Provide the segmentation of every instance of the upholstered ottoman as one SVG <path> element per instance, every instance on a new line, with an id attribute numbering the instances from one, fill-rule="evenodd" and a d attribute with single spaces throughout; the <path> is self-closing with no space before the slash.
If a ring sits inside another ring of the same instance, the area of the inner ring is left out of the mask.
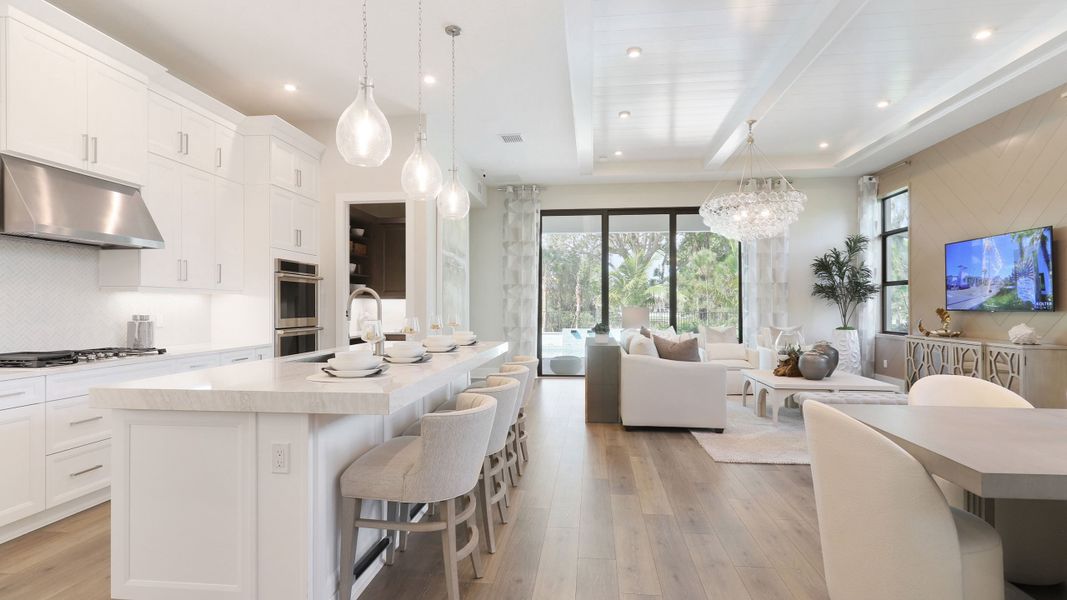
<path id="1" fill-rule="evenodd" d="M 904 393 L 888 392 L 842 391 L 838 392 L 798 392 L 792 398 L 801 407 L 805 401 L 812 400 L 828 404 L 869 404 L 892 405 L 906 405 L 908 396 Z"/>

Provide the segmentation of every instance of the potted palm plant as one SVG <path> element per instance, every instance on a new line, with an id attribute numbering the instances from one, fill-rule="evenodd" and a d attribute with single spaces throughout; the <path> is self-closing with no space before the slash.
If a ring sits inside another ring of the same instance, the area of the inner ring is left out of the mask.
<path id="1" fill-rule="evenodd" d="M 812 290 L 812 296 L 823 299 L 837 307 L 842 324 L 834 331 L 833 344 L 840 354 L 840 371 L 859 373 L 861 364 L 858 332 L 851 324 L 860 305 L 869 300 L 879 291 L 880 287 L 874 283 L 872 270 L 862 262 L 862 256 L 869 244 L 869 238 L 857 234 L 848 236 L 845 241 L 844 249 L 833 248 L 821 256 L 814 259 L 811 266 L 815 279 Z"/>

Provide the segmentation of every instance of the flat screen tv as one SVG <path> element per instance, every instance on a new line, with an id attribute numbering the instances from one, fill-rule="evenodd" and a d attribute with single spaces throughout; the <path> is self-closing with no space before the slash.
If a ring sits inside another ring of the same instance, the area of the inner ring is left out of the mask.
<path id="1" fill-rule="evenodd" d="M 945 250 L 946 280 L 946 309 L 953 311 L 1019 312 L 1054 310 L 1053 232 L 1052 227 L 1042 227 L 946 244 Z"/>

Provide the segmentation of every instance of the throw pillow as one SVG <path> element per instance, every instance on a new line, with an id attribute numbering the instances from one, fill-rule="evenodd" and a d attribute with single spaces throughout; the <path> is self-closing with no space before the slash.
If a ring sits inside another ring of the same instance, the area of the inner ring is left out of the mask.
<path id="1" fill-rule="evenodd" d="M 628 351 L 632 338 L 640 335 L 640 329 L 634 328 L 628 328 L 622 330 L 620 334 L 620 346 L 624 351 Z"/>
<path id="2" fill-rule="evenodd" d="M 672 341 L 654 334 L 652 339 L 659 357 L 668 360 L 694 362 L 701 362 L 698 340 L 694 337 L 684 341 Z"/>
<path id="3" fill-rule="evenodd" d="M 709 360 L 731 360 L 735 359 L 742 360 L 747 360 L 748 356 L 744 345 L 736 343 L 708 343 L 705 347 L 707 358 Z"/>
<path id="4" fill-rule="evenodd" d="M 652 339 L 640 335 L 632 337 L 629 349 L 629 353 L 633 355 L 638 355 L 649 356 L 659 358 L 656 346 Z"/>
<path id="5" fill-rule="evenodd" d="M 736 329 L 731 326 L 712 327 L 710 326 L 699 325 L 700 334 L 705 344 L 714 343 L 737 343 L 737 336 Z"/>
<path id="6" fill-rule="evenodd" d="M 640 334 L 650 339 L 653 336 L 659 336 L 672 341 L 677 340 L 677 335 L 672 325 L 666 329 L 650 329 L 643 326 L 640 330 Z"/>

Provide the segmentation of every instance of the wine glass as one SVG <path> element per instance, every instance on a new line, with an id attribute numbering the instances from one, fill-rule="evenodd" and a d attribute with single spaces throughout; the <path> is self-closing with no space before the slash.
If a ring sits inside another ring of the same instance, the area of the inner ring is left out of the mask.
<path id="1" fill-rule="evenodd" d="M 402 330 L 402 333 L 410 337 L 416 336 L 420 331 L 420 324 L 417 317 L 406 317 L 404 323 Z"/>
<path id="2" fill-rule="evenodd" d="M 437 335 L 442 334 L 443 326 L 442 319 L 440 315 L 433 315 L 430 319 L 430 330 L 432 334 Z"/>
<path id="3" fill-rule="evenodd" d="M 451 328 L 453 332 L 458 331 L 461 325 L 458 315 L 454 313 L 448 317 L 447 325 Z"/>
<path id="4" fill-rule="evenodd" d="M 361 331 L 361 338 L 366 342 L 373 345 L 385 339 L 384 338 L 381 321 L 377 320 L 366 320 L 362 322 Z"/>

